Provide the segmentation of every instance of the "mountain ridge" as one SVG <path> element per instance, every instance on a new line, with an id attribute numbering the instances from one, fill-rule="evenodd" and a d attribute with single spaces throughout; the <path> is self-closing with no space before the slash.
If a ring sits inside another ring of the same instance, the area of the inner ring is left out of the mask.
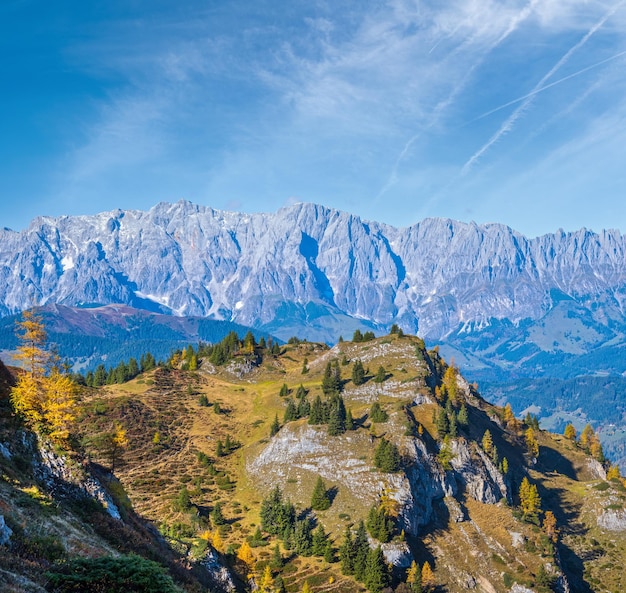
<path id="1" fill-rule="evenodd" d="M 272 214 L 243 214 L 220 211 L 183 201 L 173 204 L 162 202 L 146 212 L 117 210 L 92 216 L 35 219 L 24 232 L 0 231 L 0 280 L 0 314 L 5 315 L 52 301 L 69 305 L 121 303 L 154 311 L 226 319 L 270 331 L 282 328 L 284 306 L 299 315 L 300 336 L 334 342 L 344 327 L 352 330 L 361 319 L 385 330 L 395 321 L 407 330 L 437 341 L 490 325 L 492 319 L 507 319 L 516 325 L 526 319 L 537 320 L 564 297 L 572 298 L 590 313 L 595 323 L 609 330 L 611 339 L 623 335 L 626 324 L 626 272 L 621 265 L 626 257 L 626 238 L 618 231 L 593 232 L 583 229 L 569 234 L 561 231 L 530 240 L 506 225 L 465 223 L 444 219 L 427 219 L 401 229 L 314 204 L 303 203 L 281 209 Z M 311 302 L 318 308 L 312 316 L 305 309 Z"/>

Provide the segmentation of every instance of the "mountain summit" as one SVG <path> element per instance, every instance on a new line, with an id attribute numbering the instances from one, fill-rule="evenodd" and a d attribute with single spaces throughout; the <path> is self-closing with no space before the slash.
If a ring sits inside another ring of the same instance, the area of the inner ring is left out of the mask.
<path id="1" fill-rule="evenodd" d="M 584 335 L 555 339 L 541 349 L 571 350 L 581 340 L 595 345 L 622 338 L 626 324 L 626 239 L 618 231 L 555 233 L 530 240 L 505 225 L 465 223 L 444 219 L 427 219 L 402 230 L 318 205 L 301 203 L 270 214 L 245 214 L 220 211 L 182 201 L 174 204 L 161 203 L 146 212 L 117 210 L 92 216 L 36 218 L 25 231 L 0 230 L 0 314 L 6 315 L 51 302 L 77 306 L 117 303 L 182 316 L 207 316 L 262 328 L 286 339 L 293 334 L 330 341 L 358 327 L 387 328 L 394 322 L 433 341 L 464 335 L 489 327 L 499 321 L 519 326 L 524 320 L 534 324 L 565 300 L 579 307 L 576 318 L 584 318 Z"/>

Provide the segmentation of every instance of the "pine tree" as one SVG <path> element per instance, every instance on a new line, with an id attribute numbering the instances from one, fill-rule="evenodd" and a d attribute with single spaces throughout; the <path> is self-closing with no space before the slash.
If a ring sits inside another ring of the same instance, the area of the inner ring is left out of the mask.
<path id="1" fill-rule="evenodd" d="M 322 478 L 318 476 L 312 495 L 311 502 L 311 509 L 320 511 L 327 510 L 331 505 L 331 501 L 327 490 Z"/>
<path id="2" fill-rule="evenodd" d="M 386 411 L 381 407 L 379 402 L 373 402 L 370 412 L 370 421 L 377 423 L 382 423 L 388 421 L 388 415 Z"/>
<path id="3" fill-rule="evenodd" d="M 304 388 L 302 384 L 301 383 L 296 392 L 296 398 L 299 399 L 306 397 L 307 393 L 306 389 Z"/>
<path id="4" fill-rule="evenodd" d="M 280 551 L 280 547 L 278 543 L 272 548 L 272 558 L 270 562 L 271 568 L 278 571 L 282 569 L 284 563 L 282 555 Z"/>
<path id="5" fill-rule="evenodd" d="M 368 541 L 366 529 L 363 520 L 361 520 L 358 527 L 354 542 L 354 574 L 357 580 L 363 580 L 365 573 L 367 557 L 370 549 Z"/>
<path id="6" fill-rule="evenodd" d="M 352 342 L 357 343 L 359 343 L 363 341 L 363 336 L 360 330 L 356 329 L 353 334 L 352 341 Z"/>
<path id="7" fill-rule="evenodd" d="M 311 425 L 316 425 L 323 424 L 324 422 L 325 411 L 320 397 L 321 396 L 317 395 L 311 407 L 308 422 Z"/>
<path id="8" fill-rule="evenodd" d="M 272 437 L 278 433 L 280 429 L 280 426 L 277 414 L 276 414 L 274 419 L 270 427 L 270 436 Z"/>
<path id="9" fill-rule="evenodd" d="M 464 428 L 468 426 L 469 421 L 468 416 L 468 411 L 466 405 L 463 403 L 458 413 L 457 418 L 458 425 Z"/>
<path id="10" fill-rule="evenodd" d="M 367 556 L 365 570 L 364 583 L 371 593 L 381 593 L 383 589 L 390 583 L 390 577 L 389 570 L 385 561 L 384 555 L 380 546 L 369 551 Z"/>
<path id="11" fill-rule="evenodd" d="M 387 374 L 385 369 L 381 364 L 378 369 L 376 376 L 375 374 L 374 381 L 377 383 L 382 383 L 386 380 L 387 376 Z"/>
<path id="12" fill-rule="evenodd" d="M 283 423 L 285 424 L 289 422 L 297 419 L 299 415 L 298 411 L 292 398 L 288 398 L 283 418 Z"/>
<path id="13" fill-rule="evenodd" d="M 312 540 L 312 552 L 313 556 L 323 557 L 326 549 L 326 545 L 328 540 L 328 536 L 325 531 L 322 524 L 320 522 L 317 527 L 313 533 Z"/>
<path id="14" fill-rule="evenodd" d="M 337 436 L 344 433 L 346 429 L 346 411 L 343 399 L 340 395 L 334 395 L 330 401 L 328 407 L 328 434 L 331 436 Z"/>
<path id="15" fill-rule="evenodd" d="M 218 526 L 226 524 L 226 520 L 224 517 L 222 510 L 222 506 L 220 502 L 216 502 L 213 509 L 211 513 L 211 519 L 214 525 Z"/>
<path id="16" fill-rule="evenodd" d="M 311 410 L 311 406 L 305 394 L 299 401 L 297 409 L 297 416 L 300 418 L 304 418 L 309 416 Z"/>
<path id="17" fill-rule="evenodd" d="M 344 540 L 339 550 L 341 565 L 341 572 L 345 575 L 350 575 L 354 574 L 355 553 L 355 549 L 351 531 L 349 526 L 347 526 L 344 535 Z"/>
<path id="18" fill-rule="evenodd" d="M 447 435 L 449 431 L 449 422 L 448 415 L 444 409 L 440 408 L 437 415 L 436 420 L 436 426 L 438 434 L 439 439 L 443 439 Z"/>
<path id="19" fill-rule="evenodd" d="M 279 393 L 280 397 L 286 397 L 289 393 L 289 389 L 286 383 L 283 383 Z"/>
<path id="20" fill-rule="evenodd" d="M 374 463 L 377 468 L 384 472 L 391 473 L 399 471 L 401 461 L 399 452 L 397 446 L 384 438 L 383 437 L 375 451 L 374 458 Z"/>
<path id="21" fill-rule="evenodd" d="M 351 409 L 347 409 L 346 416 L 345 427 L 347 431 L 351 431 L 355 429 L 355 425 Z"/>
<path id="22" fill-rule="evenodd" d="M 362 385 L 365 381 L 365 371 L 361 360 L 358 359 L 354 362 L 351 376 L 353 384 L 356 386 Z"/>
<path id="23" fill-rule="evenodd" d="M 323 556 L 325 561 L 328 563 L 333 563 L 336 561 L 335 556 L 335 552 L 331 541 L 328 539 L 326 543 Z"/>
<path id="24" fill-rule="evenodd" d="M 312 527 L 310 519 L 306 518 L 296 522 L 294 529 L 293 541 L 294 543 L 294 549 L 296 553 L 302 556 L 311 556 L 312 552 Z"/>
<path id="25" fill-rule="evenodd" d="M 217 457 L 221 457 L 225 455 L 225 452 L 223 443 L 222 442 L 219 438 L 216 444 L 216 455 Z"/>

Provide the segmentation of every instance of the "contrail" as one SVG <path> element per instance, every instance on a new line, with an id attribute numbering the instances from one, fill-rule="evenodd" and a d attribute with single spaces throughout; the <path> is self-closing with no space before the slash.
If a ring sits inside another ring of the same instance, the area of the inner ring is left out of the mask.
<path id="1" fill-rule="evenodd" d="M 583 36 L 581 40 L 568 50 L 554 66 L 546 73 L 523 101 L 522 105 L 517 108 L 506 120 L 492 137 L 477 151 L 470 157 L 461 170 L 461 175 L 467 174 L 472 167 L 484 153 L 504 135 L 512 130 L 516 122 L 526 109 L 532 102 L 533 98 L 545 84 L 548 79 L 564 65 L 575 52 L 583 46 L 594 33 L 598 31 L 626 0 L 622 0 L 611 9 Z"/>
<path id="2" fill-rule="evenodd" d="M 468 125 L 487 117 L 499 111 L 533 96 L 570 79 L 578 76 L 586 72 L 622 56 L 626 54 L 626 49 L 612 56 L 595 63 L 564 77 L 542 87 L 534 90 L 527 94 L 517 98 L 495 108 L 490 110 L 471 120 L 464 125 Z"/>
<path id="3" fill-rule="evenodd" d="M 511 20 L 507 28 L 500 36 L 486 51 L 485 56 L 491 52 L 516 30 L 520 24 L 531 15 L 534 8 L 539 2 L 539 0 L 530 0 L 528 4 L 517 14 Z M 481 63 L 483 59 L 479 59 L 465 74 L 462 79 L 449 94 L 444 101 L 438 103 L 433 113 L 430 124 L 425 128 L 426 130 L 432 127 L 439 116 L 453 101 L 463 88 L 471 75 Z M 411 137 L 405 144 L 399 155 L 396 159 L 386 183 L 375 198 L 376 203 L 396 182 L 399 165 L 408 153 L 410 149 L 420 136 L 424 129 Z M 461 27 L 460 22 L 455 28 L 452 33 L 439 39 L 430 50 L 429 54 L 439 45 L 443 38 L 452 36 Z M 457 53 L 462 50 L 465 46 L 471 45 L 473 38 L 464 41 L 459 48 L 452 53 Z"/>

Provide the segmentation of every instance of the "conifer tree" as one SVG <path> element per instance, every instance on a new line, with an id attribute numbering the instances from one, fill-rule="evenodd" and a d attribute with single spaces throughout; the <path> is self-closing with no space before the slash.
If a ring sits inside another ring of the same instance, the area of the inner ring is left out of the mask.
<path id="1" fill-rule="evenodd" d="M 262 576 L 260 580 L 258 592 L 261 593 L 273 593 L 273 584 L 274 584 L 272 575 L 271 570 L 269 565 L 266 565 Z"/>
<path id="2" fill-rule="evenodd" d="M 326 510 L 331 507 L 331 501 L 327 490 L 322 478 L 318 476 L 312 495 L 311 502 L 311 507 L 313 510 L 317 510 L 321 511 Z"/>
<path id="3" fill-rule="evenodd" d="M 564 431 L 564 436 L 568 439 L 574 441 L 576 440 L 577 434 L 575 427 L 570 423 L 568 423 L 565 428 Z"/>
<path id="4" fill-rule="evenodd" d="M 307 392 L 303 385 L 301 383 L 296 392 L 296 398 L 299 399 L 306 397 L 307 393 Z"/>
<path id="5" fill-rule="evenodd" d="M 539 444 L 536 436 L 535 431 L 531 426 L 525 431 L 525 440 L 528 452 L 531 457 L 537 458 L 539 454 Z"/>
<path id="6" fill-rule="evenodd" d="M 311 410 L 311 406 L 305 394 L 299 401 L 297 408 L 297 415 L 300 419 L 309 416 Z"/>
<path id="7" fill-rule="evenodd" d="M 325 531 L 323 526 L 320 522 L 317 527 L 313 533 L 312 540 L 312 546 L 311 550 L 313 556 L 322 557 L 324 556 L 328 540 L 328 536 Z"/>
<path id="8" fill-rule="evenodd" d="M 250 568 L 255 562 L 255 558 L 252 552 L 250 545 L 246 540 L 241 545 L 237 553 L 237 558 L 243 562 Z"/>
<path id="9" fill-rule="evenodd" d="M 279 393 L 280 397 L 286 397 L 289 393 L 289 389 L 286 383 L 283 383 Z"/>
<path id="10" fill-rule="evenodd" d="M 449 431 L 449 422 L 448 415 L 444 409 L 440 408 L 437 414 L 436 419 L 436 427 L 438 434 L 439 439 L 443 439 L 447 435 Z"/>
<path id="11" fill-rule="evenodd" d="M 555 516 L 552 511 L 546 511 L 542 525 L 543 530 L 548 538 L 554 543 L 556 543 L 558 539 L 558 531 L 557 524 Z"/>
<path id="12" fill-rule="evenodd" d="M 387 376 L 387 374 L 385 369 L 381 364 L 378 369 L 376 376 L 375 374 L 374 381 L 377 383 L 382 383 L 386 380 Z"/>
<path id="13" fill-rule="evenodd" d="M 299 415 L 298 411 L 292 398 L 288 398 L 283 418 L 283 423 L 286 424 L 286 423 L 297 419 Z"/>
<path id="14" fill-rule="evenodd" d="M 311 556 L 312 552 L 312 526 L 309 518 L 304 518 L 304 519 L 297 521 L 294 528 L 293 540 L 295 552 L 303 557 Z"/>
<path id="15" fill-rule="evenodd" d="M 422 593 L 422 588 L 421 571 L 418 565 L 414 559 L 407 571 L 406 581 L 412 593 Z"/>
<path id="16" fill-rule="evenodd" d="M 493 450 L 494 445 L 493 442 L 491 432 L 487 429 L 484 433 L 481 442 L 483 450 L 489 455 L 491 455 Z"/>
<path id="17" fill-rule="evenodd" d="M 466 405 L 463 403 L 458 413 L 457 418 L 458 425 L 462 427 L 463 428 L 467 427 L 469 422 L 468 415 L 468 411 Z"/>
<path id="18" fill-rule="evenodd" d="M 323 424 L 325 419 L 325 412 L 323 404 L 321 399 L 319 395 L 317 395 L 311 407 L 308 422 L 311 425 L 316 425 Z"/>
<path id="19" fill-rule="evenodd" d="M 324 556 L 323 554 L 324 560 L 328 563 L 333 563 L 336 561 L 335 556 L 335 552 L 332 543 L 329 538 L 327 539 L 324 551 Z"/>
<path id="20" fill-rule="evenodd" d="M 339 550 L 341 565 L 341 572 L 345 575 L 350 575 L 354 574 L 354 567 L 356 552 L 351 531 L 349 526 L 347 526 L 344 535 L 344 540 Z"/>
<path id="21" fill-rule="evenodd" d="M 384 472 L 391 473 L 399 471 L 401 461 L 399 452 L 397 446 L 383 437 L 375 451 L 374 458 L 374 463 L 377 468 Z"/>
<path id="22" fill-rule="evenodd" d="M 436 586 L 436 582 L 434 574 L 430 565 L 427 560 L 422 567 L 421 574 L 422 590 L 428 592 L 433 591 Z"/>
<path id="23" fill-rule="evenodd" d="M 351 431 L 355 429 L 355 425 L 351 409 L 347 409 L 346 416 L 345 427 L 347 431 Z"/>
<path id="24" fill-rule="evenodd" d="M 381 407 L 379 402 L 374 402 L 370 410 L 370 419 L 372 422 L 379 423 L 386 422 L 388 419 L 388 415 L 386 411 Z"/>
<path id="25" fill-rule="evenodd" d="M 344 433 L 346 429 L 346 411 L 344 402 L 341 395 L 334 395 L 327 406 L 328 412 L 328 434 L 331 436 L 337 436 Z"/>
<path id="26" fill-rule="evenodd" d="M 280 426 L 277 414 L 276 414 L 274 419 L 270 427 L 270 436 L 272 437 L 278 433 L 280 429 Z"/>
<path id="27" fill-rule="evenodd" d="M 380 546 L 378 546 L 374 549 L 369 550 L 366 561 L 365 573 L 364 578 L 364 583 L 371 593 L 381 593 L 384 588 L 389 584 L 390 580 L 389 570 L 385 561 L 384 555 Z"/>
<path id="28" fill-rule="evenodd" d="M 358 527 L 354 542 L 354 574 L 357 579 L 362 581 L 364 577 L 366 565 L 367 557 L 370 549 L 368 541 L 366 529 L 363 520 L 361 520 Z"/>
<path id="29" fill-rule="evenodd" d="M 522 511 L 523 518 L 535 522 L 537 519 L 537 515 L 540 509 L 541 502 L 536 485 L 530 483 L 528 479 L 525 476 L 522 481 L 519 489 L 520 507 Z"/>
<path id="30" fill-rule="evenodd" d="M 362 385 L 365 381 L 365 371 L 362 363 L 360 359 L 358 359 L 354 362 L 351 376 L 353 384 L 356 386 Z"/>
<path id="31" fill-rule="evenodd" d="M 222 509 L 222 505 L 220 502 L 216 502 L 213 509 L 211 513 L 211 519 L 214 525 L 218 526 L 226 524 L 226 520 L 223 514 Z"/>
<path id="32" fill-rule="evenodd" d="M 280 570 L 283 566 L 283 559 L 282 555 L 280 551 L 280 547 L 278 543 L 276 543 L 272 550 L 272 558 L 270 562 L 271 567 L 275 570 Z"/>

